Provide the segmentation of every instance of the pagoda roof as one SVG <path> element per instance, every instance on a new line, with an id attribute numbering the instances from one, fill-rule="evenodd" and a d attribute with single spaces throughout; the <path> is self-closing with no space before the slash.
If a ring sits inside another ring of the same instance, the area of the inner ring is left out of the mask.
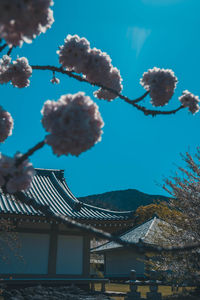
<path id="1" fill-rule="evenodd" d="M 137 244 L 144 243 L 148 245 L 157 245 L 161 240 L 161 238 L 163 243 L 164 239 L 164 238 L 162 234 L 162 231 L 167 225 L 167 223 L 160 219 L 156 217 L 153 217 L 153 218 L 136 227 L 130 229 L 124 233 L 119 236 L 121 240 L 133 243 L 137 245 Z M 101 253 L 112 250 L 117 249 L 123 248 L 126 246 L 123 246 L 115 242 L 111 241 L 92 249 L 92 253 Z M 164 227 L 163 229 L 162 228 L 162 226 Z"/>
<path id="2" fill-rule="evenodd" d="M 38 204 L 48 205 L 50 209 L 53 213 L 58 214 L 69 217 L 74 219 L 95 220 L 124 220 L 133 219 L 133 211 L 118 212 L 100 208 L 90 205 L 84 203 L 80 201 L 73 195 L 68 186 L 65 180 L 64 175 L 64 170 L 46 169 L 42 169 L 36 168 L 36 174 L 33 179 L 30 189 L 23 193 L 29 198 L 33 198 Z M 23 204 L 11 194 L 0 193 L 0 214 L 24 216 L 37 216 L 44 217 L 44 214 L 38 210 L 35 209 L 30 205 Z"/>

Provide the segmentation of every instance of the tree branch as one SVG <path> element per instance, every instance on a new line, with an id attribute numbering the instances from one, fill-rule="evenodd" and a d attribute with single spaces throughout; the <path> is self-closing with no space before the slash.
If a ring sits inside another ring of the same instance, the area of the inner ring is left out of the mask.
<path id="1" fill-rule="evenodd" d="M 6 42 L 5 44 L 0 47 L 0 52 L 1 52 L 6 48 L 7 44 Z"/>
<path id="2" fill-rule="evenodd" d="M 138 105 L 137 108 L 139 110 L 144 111 L 142 112 L 146 115 L 152 115 L 150 116 L 155 117 L 157 115 L 167 115 L 174 114 L 185 107 L 182 105 L 177 108 L 173 110 L 167 111 L 155 110 L 151 110 L 147 109 L 144 107 Z"/>
<path id="3" fill-rule="evenodd" d="M 7 53 L 7 54 L 9 57 L 14 47 L 13 45 L 12 47 L 10 47 Z"/>
<path id="4" fill-rule="evenodd" d="M 121 99 L 130 104 L 136 108 L 141 111 L 146 115 L 156 116 L 157 115 L 165 115 L 174 114 L 185 107 L 181 106 L 173 110 L 168 111 L 154 110 L 150 110 L 142 106 L 141 106 L 136 103 L 144 99 L 149 93 L 149 91 L 145 92 L 142 96 L 133 100 L 132 100 L 125 96 L 119 93 L 113 89 L 107 87 L 99 83 L 89 81 L 83 77 L 74 73 L 75 72 L 64 70 L 61 66 L 60 68 L 53 66 L 48 65 L 44 66 L 32 65 L 32 69 L 39 70 L 48 70 L 64 74 L 81 82 L 85 82 L 93 86 L 97 86 L 98 87 L 109 91 L 113 93 Z"/>
<path id="5" fill-rule="evenodd" d="M 42 141 L 38 143 L 33 147 L 30 149 L 20 157 L 18 158 L 16 162 L 16 166 L 18 166 L 30 156 L 35 152 L 40 149 L 45 145 L 45 140 Z"/>
<path id="6" fill-rule="evenodd" d="M 132 100 L 133 103 L 137 103 L 144 99 L 149 93 L 149 91 L 148 91 L 144 93 L 145 94 L 140 97 L 134 100 Z"/>

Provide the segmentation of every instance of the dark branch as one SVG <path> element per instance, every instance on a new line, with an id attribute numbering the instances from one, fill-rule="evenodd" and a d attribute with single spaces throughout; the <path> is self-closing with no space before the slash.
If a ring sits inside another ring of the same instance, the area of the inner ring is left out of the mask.
<path id="1" fill-rule="evenodd" d="M 16 166 L 18 166 L 30 156 L 35 152 L 40 149 L 45 145 L 45 141 L 40 141 L 42 142 L 37 143 L 35 146 L 30 149 L 24 154 L 19 158 L 18 158 L 16 162 Z"/>
<path id="2" fill-rule="evenodd" d="M 13 45 L 12 47 L 10 47 L 7 53 L 7 54 L 9 57 L 14 47 Z"/>
<path id="3" fill-rule="evenodd" d="M 6 48 L 7 44 L 6 42 L 5 44 L 0 47 L 0 52 L 1 52 Z"/>
<path id="4" fill-rule="evenodd" d="M 175 109 L 174 110 L 166 111 L 156 110 L 158 111 L 154 110 L 151 110 L 147 109 L 144 107 L 138 105 L 137 108 L 138 110 L 142 110 L 143 111 L 145 115 L 152 115 L 150 116 L 155 117 L 157 115 L 167 115 L 174 114 L 185 107 L 182 105 Z"/>
<path id="5" fill-rule="evenodd" d="M 144 93 L 145 94 L 140 97 L 132 101 L 132 102 L 137 103 L 144 99 L 149 93 L 149 91 L 148 91 Z"/>
<path id="6" fill-rule="evenodd" d="M 182 105 L 176 109 L 170 111 L 150 110 L 142 106 L 139 105 L 136 103 L 142 100 L 148 95 L 149 91 L 145 92 L 142 96 L 133 100 L 129 99 L 128 97 L 124 96 L 113 89 L 109 88 L 105 86 L 95 82 L 91 82 L 87 80 L 81 76 L 74 73 L 75 72 L 65 70 L 61 67 L 59 68 L 54 66 L 46 65 L 48 66 L 43 66 L 31 65 L 32 69 L 39 70 L 48 70 L 61 73 L 66 75 L 77 80 L 81 82 L 85 82 L 93 86 L 96 86 L 109 91 L 113 93 L 121 99 L 130 104 L 136 108 L 141 111 L 146 115 L 156 116 L 157 115 L 165 115 L 174 114 L 184 107 Z"/>

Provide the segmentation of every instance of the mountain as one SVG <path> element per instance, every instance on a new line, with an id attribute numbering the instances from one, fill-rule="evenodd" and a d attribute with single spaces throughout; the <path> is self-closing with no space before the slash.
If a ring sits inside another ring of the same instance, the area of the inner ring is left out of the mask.
<path id="1" fill-rule="evenodd" d="M 87 196 L 83 197 L 79 197 L 79 200 L 83 202 L 88 204 L 93 205 L 104 208 L 115 210 L 136 210 L 139 206 L 151 204 L 154 200 L 162 200 L 167 201 L 168 199 L 167 197 L 160 195 L 150 195 L 139 191 L 135 189 L 129 189 L 127 190 L 123 190 L 107 192 L 105 193 Z"/>

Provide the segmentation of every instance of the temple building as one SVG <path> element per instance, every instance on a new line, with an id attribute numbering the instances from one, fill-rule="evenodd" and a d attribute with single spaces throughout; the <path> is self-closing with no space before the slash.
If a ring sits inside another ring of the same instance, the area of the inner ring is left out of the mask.
<path id="1" fill-rule="evenodd" d="M 8 278 L 12 277 L 12 279 L 23 278 L 31 279 L 38 278 L 53 278 L 57 279 L 62 278 L 84 278 L 89 276 L 90 240 L 91 236 L 76 229 L 73 229 L 57 221 L 52 217 L 47 217 L 42 213 L 29 205 L 23 204 L 12 195 L 0 192 L 0 214 L 2 219 L 11 221 L 15 225 L 16 239 L 16 247 L 12 248 L 6 240 L 2 238 L 0 253 L 2 259 L 0 259 L 0 270 L 1 278 Z M 44 205 L 48 205 L 52 213 L 66 216 L 85 224 L 90 224 L 106 231 L 112 232 L 123 231 L 133 225 L 134 221 L 133 212 L 117 212 L 99 208 L 80 202 L 71 192 L 66 183 L 63 170 L 36 169 L 36 174 L 29 190 L 23 194 L 29 198 L 34 198 L 36 202 Z"/>
<path id="2" fill-rule="evenodd" d="M 115 279 L 128 279 L 130 275 L 130 270 L 135 270 L 137 278 L 145 278 L 147 271 L 145 263 L 148 259 L 148 252 L 142 250 L 142 245 L 153 246 L 160 246 L 161 242 L 163 246 L 168 244 L 167 233 L 166 229 L 170 229 L 169 225 L 155 216 L 149 220 L 138 226 L 132 228 L 120 235 L 119 236 L 122 240 L 133 243 L 139 246 L 138 249 L 133 249 L 127 246 L 123 246 L 114 242 L 108 242 L 101 245 L 91 250 L 91 253 L 96 254 L 104 255 L 104 276 L 108 278 Z"/>

